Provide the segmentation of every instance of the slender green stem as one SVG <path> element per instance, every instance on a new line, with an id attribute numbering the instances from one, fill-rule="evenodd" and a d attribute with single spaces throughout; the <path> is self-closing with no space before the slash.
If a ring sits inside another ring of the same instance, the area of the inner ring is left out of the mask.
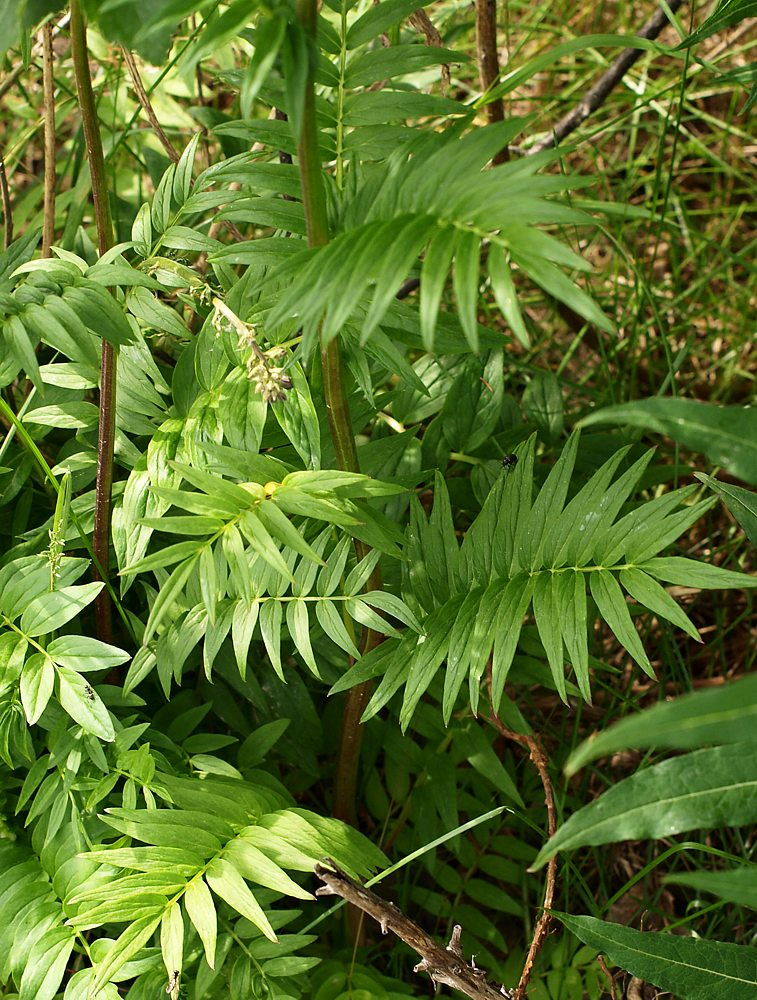
<path id="1" fill-rule="evenodd" d="M 31 392 L 17 416 L 4 399 L 0 395 L 0 415 L 6 419 L 10 427 L 0 451 L 0 460 L 6 444 L 17 433 L 21 442 L 28 450 L 35 460 L 43 476 L 51 486 L 57 498 L 62 487 L 33 438 L 29 434 L 21 419 L 26 405 L 32 397 Z M 136 644 L 137 640 L 132 626 L 118 597 L 109 580 L 101 573 L 99 578 L 104 580 L 106 589 L 121 618 L 124 628 Z M 94 565 L 98 569 L 98 557 L 73 507 L 70 511 L 70 518 L 80 537 L 82 544 L 92 559 Z"/>
<path id="2" fill-rule="evenodd" d="M 310 67 L 304 96 L 301 131 L 298 144 L 298 157 L 309 246 L 322 246 L 329 242 L 329 235 L 323 174 L 320 158 L 315 110 L 314 60 Z M 370 690 L 366 683 L 350 689 L 346 696 L 335 782 L 333 812 L 336 817 L 352 822 L 356 819 L 355 795 L 362 733 L 360 721 Z M 349 403 L 344 388 L 341 348 L 338 339 L 334 338 L 321 348 L 324 393 L 330 432 L 339 468 L 349 471 L 360 471 L 352 426 Z M 314 46 L 317 27 L 317 0 L 296 0 L 297 20 Z M 361 651 L 366 652 L 380 642 L 380 636 L 367 629 L 361 642 Z M 381 589 L 380 571 L 374 570 L 368 585 L 370 589 Z M 369 551 L 362 543 L 356 542 L 356 554 L 361 558 Z"/>
<path id="3" fill-rule="evenodd" d="M 85 21 L 78 0 L 71 0 L 70 7 L 71 17 L 70 26 L 75 77 L 89 164 L 99 254 L 103 255 L 113 245 L 113 234 L 105 173 L 103 151 L 89 65 Z M 95 578 L 107 580 L 109 573 L 109 553 L 111 502 L 115 429 L 115 406 L 117 357 L 113 346 L 103 339 L 102 346 L 98 440 L 98 456 L 94 522 L 93 545 L 96 558 Z M 98 597 L 96 605 L 96 625 L 98 637 L 105 642 L 112 642 L 111 601 L 105 588 Z"/>

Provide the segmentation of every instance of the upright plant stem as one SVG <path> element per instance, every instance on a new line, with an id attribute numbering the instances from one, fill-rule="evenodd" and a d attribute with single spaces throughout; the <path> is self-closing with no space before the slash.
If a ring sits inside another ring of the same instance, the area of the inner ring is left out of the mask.
<path id="1" fill-rule="evenodd" d="M 90 71 L 86 37 L 86 25 L 78 0 L 70 0 L 70 27 L 75 78 L 89 163 L 98 248 L 101 257 L 113 245 L 113 235 L 105 173 L 103 152 Z M 115 423 L 116 366 L 117 357 L 113 346 L 102 340 L 100 387 L 97 472 L 94 519 L 93 547 L 104 578 L 108 578 L 111 501 Z M 103 590 L 95 603 L 97 636 L 106 643 L 112 641 L 111 606 L 107 591 Z M 99 570 L 95 568 L 95 578 L 100 578 Z"/>
<path id="2" fill-rule="evenodd" d="M 3 236 L 3 250 L 7 248 L 13 240 L 13 226 L 12 209 L 5 165 L 3 157 L 0 154 L 0 198 L 2 202 L 3 215 L 4 219 Z"/>
<path id="3" fill-rule="evenodd" d="M 500 71 L 497 44 L 496 0 L 475 0 L 477 56 L 481 86 L 484 93 L 498 81 Z M 503 98 L 498 97 L 486 104 L 486 112 L 489 123 L 493 123 L 505 120 Z M 510 156 L 506 146 L 492 159 L 495 164 L 506 162 Z"/>
<path id="4" fill-rule="evenodd" d="M 329 242 L 325 192 L 319 150 L 315 110 L 314 65 L 310 65 L 302 113 L 302 123 L 298 146 L 298 157 L 308 241 L 311 247 L 323 246 Z M 341 349 L 339 339 L 335 338 L 321 348 L 324 393 L 330 432 L 339 467 L 343 470 L 357 472 L 359 468 L 349 405 L 344 387 Z M 344 821 L 355 822 L 355 793 L 362 733 L 360 720 L 369 692 L 368 686 L 364 684 L 353 688 L 346 694 L 335 783 L 333 813 Z M 314 46 L 317 24 L 317 0 L 297 0 L 296 12 L 299 23 Z M 378 637 L 371 630 L 365 630 L 361 650 L 366 651 L 376 644 Z M 370 589 L 381 589 L 380 575 L 376 569 L 369 580 Z M 355 547 L 358 558 L 366 556 L 368 549 L 357 541 Z"/>
<path id="5" fill-rule="evenodd" d="M 55 166 L 56 146 L 53 60 L 53 44 L 52 25 L 49 20 L 42 28 L 43 58 L 44 127 L 44 194 L 42 256 L 49 257 L 54 236 L 56 171 Z"/>

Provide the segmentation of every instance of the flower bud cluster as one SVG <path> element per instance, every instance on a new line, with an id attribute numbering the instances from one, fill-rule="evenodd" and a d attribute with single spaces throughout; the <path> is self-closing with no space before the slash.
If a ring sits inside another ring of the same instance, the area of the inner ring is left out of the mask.
<path id="1" fill-rule="evenodd" d="M 292 381 L 284 368 L 275 364 L 286 356 L 286 350 L 277 346 L 263 352 L 258 344 L 254 327 L 240 319 L 217 297 L 214 301 L 215 310 L 212 320 L 213 325 L 218 333 L 228 330 L 236 333 L 240 346 L 250 352 L 246 365 L 248 378 L 252 381 L 265 402 L 271 403 L 285 400 L 287 391 L 292 388 Z"/>

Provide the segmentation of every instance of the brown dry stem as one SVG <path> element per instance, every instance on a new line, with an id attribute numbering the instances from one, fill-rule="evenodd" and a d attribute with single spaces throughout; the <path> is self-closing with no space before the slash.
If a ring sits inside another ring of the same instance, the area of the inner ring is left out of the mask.
<path id="1" fill-rule="evenodd" d="M 425 36 L 427 45 L 443 47 L 443 40 L 438 30 L 431 20 L 426 12 L 422 7 L 411 14 L 409 19 L 411 24 Z M 450 66 L 446 63 L 442 65 L 442 89 L 445 94 L 451 83 Z"/>
<path id="2" fill-rule="evenodd" d="M 499 989 L 488 981 L 484 971 L 476 967 L 475 962 L 466 962 L 460 943 L 462 928 L 455 924 L 449 944 L 444 948 L 395 906 L 353 880 L 329 859 L 325 859 L 323 864 L 316 865 L 315 874 L 325 884 L 315 892 L 317 896 L 336 895 L 379 922 L 383 934 L 391 933 L 407 944 L 422 958 L 414 968 L 414 972 L 427 972 L 437 990 L 440 985 L 449 986 L 473 1000 L 501 1000 L 515 996 L 503 986 Z"/>
<path id="3" fill-rule="evenodd" d="M 179 163 L 180 155 L 173 145 L 160 124 L 149 97 L 145 89 L 133 54 L 126 48 L 122 47 L 123 56 L 127 66 L 137 98 L 156 136 L 160 142 L 169 158 L 174 163 Z"/>
<path id="4" fill-rule="evenodd" d="M 600 108 L 614 88 L 641 56 L 644 49 L 624 49 L 573 109 L 560 119 L 546 136 L 525 151 L 526 155 L 532 155 L 555 147 L 582 124 L 593 113 Z M 668 8 L 674 15 L 683 5 L 686 0 L 670 0 L 665 8 L 659 7 L 638 31 L 636 36 L 649 40 L 655 39 L 670 22 L 667 13 Z"/>
<path id="5" fill-rule="evenodd" d="M 491 695 L 491 668 L 488 677 L 490 703 L 492 703 L 491 722 L 502 736 L 526 749 L 539 774 L 543 786 L 547 813 L 547 836 L 552 837 L 556 831 L 557 823 L 554 796 L 549 770 L 548 760 L 541 743 L 535 735 L 521 734 L 507 728 L 494 710 Z M 545 891 L 541 914 L 535 926 L 530 946 L 519 982 L 513 994 L 513 1000 L 525 1000 L 527 987 L 531 977 L 536 959 L 548 932 L 551 919 L 550 910 L 553 904 L 556 882 L 557 860 L 554 856 L 547 865 Z"/>

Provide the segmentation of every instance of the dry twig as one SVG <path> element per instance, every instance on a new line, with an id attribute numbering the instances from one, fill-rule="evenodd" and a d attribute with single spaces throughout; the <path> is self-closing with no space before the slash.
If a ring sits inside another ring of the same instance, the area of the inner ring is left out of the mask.
<path id="1" fill-rule="evenodd" d="M 601 970 L 607 979 L 610 993 L 611 1000 L 617 1000 L 615 985 L 615 976 L 610 971 L 606 963 L 604 956 L 600 954 L 597 957 L 597 962 Z"/>
<path id="2" fill-rule="evenodd" d="M 643 49 L 624 49 L 575 107 L 558 121 L 549 134 L 527 149 L 524 154 L 531 155 L 555 147 L 582 124 L 585 120 L 603 104 L 611 92 L 642 54 Z M 667 12 L 668 8 L 674 14 L 686 0 L 669 0 L 665 7 L 659 7 L 652 16 L 638 31 L 636 36 L 650 40 L 654 40 L 669 23 Z"/>
<path id="3" fill-rule="evenodd" d="M 133 54 L 123 46 L 122 51 L 131 77 L 135 92 L 152 128 L 171 161 L 175 164 L 179 162 L 180 156 L 161 126 L 158 120 L 142 81 Z M 222 220 L 222 225 L 232 236 L 237 242 L 242 242 L 244 237 L 235 224 L 228 220 Z"/>
<path id="4" fill-rule="evenodd" d="M 133 54 L 126 48 L 122 46 L 122 50 L 135 92 L 155 134 L 169 158 L 175 164 L 179 162 L 180 155 L 171 142 L 159 122 L 144 86 Z"/>
<path id="5" fill-rule="evenodd" d="M 491 722 L 503 737 L 517 743 L 528 750 L 530 758 L 537 769 L 543 786 L 547 811 L 547 837 L 553 836 L 557 827 L 554 797 L 549 771 L 547 756 L 537 736 L 518 733 L 506 727 L 492 707 Z M 557 860 L 554 856 L 548 863 L 546 873 L 546 884 L 542 912 L 536 924 L 520 980 L 513 993 L 513 1000 L 525 1000 L 526 992 L 537 956 L 547 935 L 551 918 L 549 911 L 553 903 L 556 881 Z M 491 670 L 489 666 L 488 679 L 490 702 L 493 706 L 491 695 Z"/>
<path id="6" fill-rule="evenodd" d="M 426 39 L 426 43 L 433 46 L 442 47 L 443 41 L 439 32 L 423 8 L 419 8 L 410 15 L 410 22 L 415 28 L 423 33 Z M 451 84 L 450 66 L 446 63 L 442 65 L 442 75 L 443 93 L 449 88 Z"/>
<path id="7" fill-rule="evenodd" d="M 512 1000 L 514 994 L 503 986 L 499 989 L 489 983 L 483 970 L 466 961 L 460 945 L 461 927 L 455 924 L 449 944 L 445 949 L 395 906 L 351 879 L 329 859 L 315 866 L 315 875 L 325 883 L 315 894 L 319 896 L 334 895 L 340 897 L 378 921 L 384 934 L 391 932 L 420 955 L 422 960 L 414 967 L 414 972 L 427 972 L 435 986 L 446 985 L 462 993 L 473 1000 L 500 1000 L 504 997 Z"/>

